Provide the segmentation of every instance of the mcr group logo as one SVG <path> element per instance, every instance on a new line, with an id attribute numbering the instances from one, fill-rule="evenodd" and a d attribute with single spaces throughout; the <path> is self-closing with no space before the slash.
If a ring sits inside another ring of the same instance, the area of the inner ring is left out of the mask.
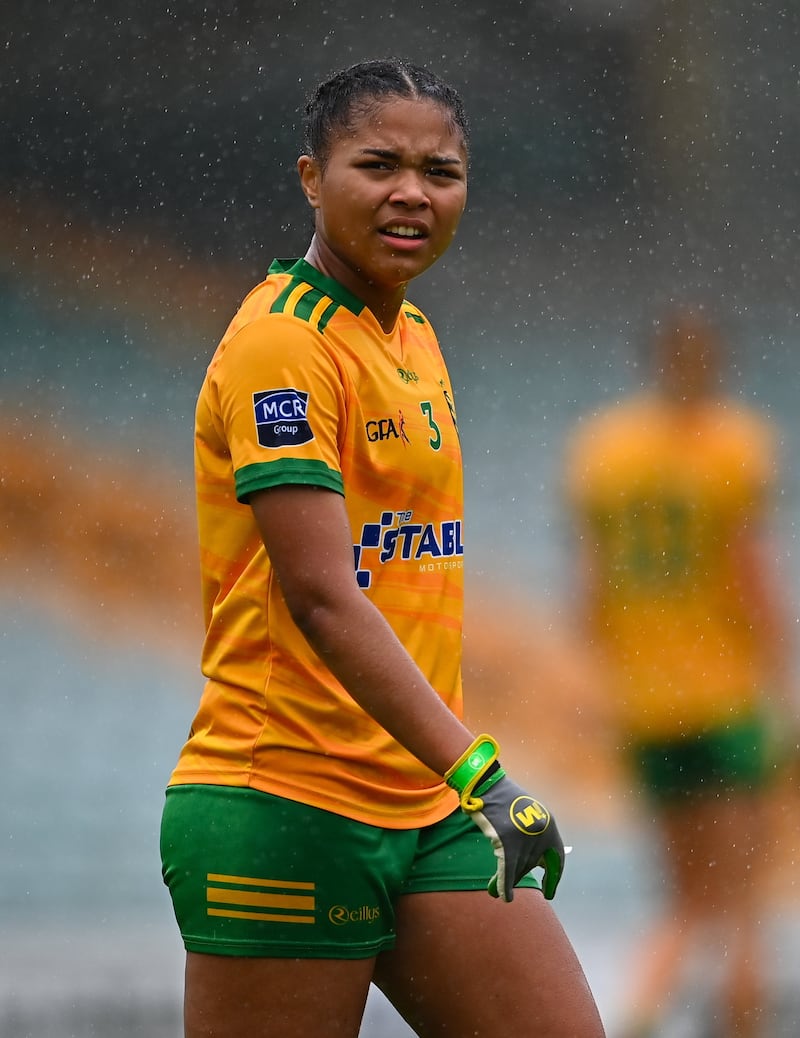
<path id="1" fill-rule="evenodd" d="M 279 389 L 253 393 L 253 404 L 258 442 L 261 446 L 273 449 L 304 444 L 314 439 L 308 418 L 309 393 L 289 387 Z"/>

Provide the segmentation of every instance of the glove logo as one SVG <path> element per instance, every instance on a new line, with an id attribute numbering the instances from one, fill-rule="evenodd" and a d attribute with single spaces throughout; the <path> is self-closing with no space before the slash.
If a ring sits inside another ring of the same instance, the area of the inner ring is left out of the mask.
<path id="1" fill-rule="evenodd" d="M 536 836 L 545 831 L 550 821 L 550 813 L 540 802 L 527 795 L 523 795 L 516 798 L 509 807 L 509 816 L 514 826 L 523 833 L 530 836 Z"/>

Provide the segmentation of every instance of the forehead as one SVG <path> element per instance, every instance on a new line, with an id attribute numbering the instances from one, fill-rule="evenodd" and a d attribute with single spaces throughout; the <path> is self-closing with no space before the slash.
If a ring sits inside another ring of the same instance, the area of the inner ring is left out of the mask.
<path id="1" fill-rule="evenodd" d="M 338 145 L 379 148 L 390 150 L 413 150 L 431 154 L 465 157 L 466 149 L 463 134 L 450 110 L 432 100 L 391 96 L 375 101 L 353 112 L 350 121 L 349 132 L 333 142 L 334 148 Z"/>

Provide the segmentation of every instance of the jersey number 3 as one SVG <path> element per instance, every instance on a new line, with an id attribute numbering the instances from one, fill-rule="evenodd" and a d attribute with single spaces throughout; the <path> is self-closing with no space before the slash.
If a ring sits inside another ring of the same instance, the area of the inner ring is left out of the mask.
<path id="1" fill-rule="evenodd" d="M 430 447 L 436 452 L 440 449 L 442 442 L 442 438 L 440 429 L 433 416 L 433 409 L 430 401 L 420 401 L 420 408 L 427 420 L 432 434 L 429 440 Z"/>

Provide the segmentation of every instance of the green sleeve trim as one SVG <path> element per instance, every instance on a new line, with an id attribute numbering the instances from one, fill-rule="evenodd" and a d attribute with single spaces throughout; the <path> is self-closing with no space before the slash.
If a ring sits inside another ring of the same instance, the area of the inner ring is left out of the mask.
<path id="1" fill-rule="evenodd" d="M 235 476 L 236 499 L 241 503 L 246 503 L 250 494 L 257 491 L 283 485 L 307 485 L 321 487 L 344 495 L 344 487 L 341 473 L 332 469 L 323 461 L 311 459 L 304 460 L 292 459 L 283 459 L 275 461 L 250 464 L 236 471 Z"/>

